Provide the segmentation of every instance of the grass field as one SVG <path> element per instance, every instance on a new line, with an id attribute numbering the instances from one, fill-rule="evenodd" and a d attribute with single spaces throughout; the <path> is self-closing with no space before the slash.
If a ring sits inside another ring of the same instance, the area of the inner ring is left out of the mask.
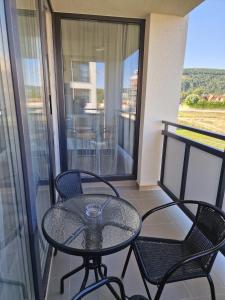
<path id="1" fill-rule="evenodd" d="M 181 108 L 178 115 L 178 123 L 180 124 L 198 128 L 205 130 L 219 133 L 225 135 L 225 110 L 215 110 L 193 109 L 195 110 L 187 109 L 183 109 Z M 225 141 L 223 141 L 192 132 L 180 129 L 178 129 L 177 134 L 184 136 L 193 140 L 196 140 L 201 143 L 206 144 L 218 149 L 225 150 Z"/>

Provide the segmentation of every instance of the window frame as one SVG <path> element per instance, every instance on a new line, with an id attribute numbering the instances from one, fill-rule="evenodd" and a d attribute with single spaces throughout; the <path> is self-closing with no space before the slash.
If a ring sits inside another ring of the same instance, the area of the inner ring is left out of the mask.
<path id="1" fill-rule="evenodd" d="M 57 75 L 58 100 L 59 116 L 59 128 L 60 150 L 60 162 L 62 171 L 67 171 L 67 151 L 66 144 L 67 146 L 66 129 L 66 120 L 65 116 L 66 116 L 65 102 L 59 99 L 64 99 L 63 74 L 62 50 L 61 35 L 61 20 L 77 20 L 94 21 L 107 22 L 127 24 L 138 24 L 140 27 L 139 46 L 138 75 L 136 110 L 136 118 L 134 139 L 133 152 L 134 158 L 132 174 L 130 175 L 126 175 L 104 176 L 105 179 L 110 180 L 137 180 L 138 156 L 140 123 L 141 103 L 142 84 L 143 72 L 144 45 L 145 27 L 145 19 L 127 18 L 122 17 L 106 16 L 89 15 L 81 14 L 65 13 L 55 12 L 53 15 L 54 39 L 55 49 L 55 55 L 57 63 L 57 69 L 56 67 Z M 86 181 L 93 181 L 91 178 Z"/>

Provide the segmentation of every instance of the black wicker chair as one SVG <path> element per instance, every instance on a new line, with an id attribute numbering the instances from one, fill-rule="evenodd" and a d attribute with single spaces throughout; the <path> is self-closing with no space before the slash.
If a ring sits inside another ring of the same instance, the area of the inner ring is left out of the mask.
<path id="1" fill-rule="evenodd" d="M 120 291 L 121 299 L 122 300 L 127 300 L 125 299 L 132 300 L 147 300 L 146 298 L 140 295 L 136 295 L 129 297 L 128 298 L 125 294 L 125 291 L 122 283 L 118 278 L 114 277 L 107 277 L 109 278 L 104 278 L 101 280 L 89 286 L 80 292 L 71 299 L 74 300 L 81 300 L 81 299 L 89 294 L 94 291 L 105 285 L 111 284 L 112 283 L 116 283 L 118 286 Z"/>
<path id="2" fill-rule="evenodd" d="M 213 206 L 204 202 L 186 200 L 182 201 L 172 202 L 155 208 L 146 212 L 142 218 L 143 223 L 147 217 L 158 211 L 174 205 L 192 204 L 197 205 L 197 212 L 193 219 L 193 224 L 189 232 L 183 241 L 139 236 L 130 247 L 122 273 L 122 278 L 124 277 L 132 251 L 133 250 L 137 261 L 148 297 L 152 299 L 147 285 L 147 281 L 154 285 L 159 286 L 154 300 L 159 300 L 165 284 L 180 281 L 203 277 L 207 277 L 210 287 L 212 300 L 216 299 L 214 284 L 210 275 L 210 272 L 217 254 L 220 249 L 225 245 L 225 213 Z"/>
<path id="3" fill-rule="evenodd" d="M 102 178 L 94 173 L 87 171 L 75 169 L 63 172 L 58 175 L 55 180 L 55 186 L 57 191 L 62 199 L 66 200 L 67 199 L 80 194 L 83 194 L 82 183 L 82 179 L 81 174 L 85 174 L 89 176 L 95 177 L 95 179 L 104 183 L 110 187 L 118 198 L 120 196 L 119 195 L 118 191 L 114 188 L 112 184 Z"/>

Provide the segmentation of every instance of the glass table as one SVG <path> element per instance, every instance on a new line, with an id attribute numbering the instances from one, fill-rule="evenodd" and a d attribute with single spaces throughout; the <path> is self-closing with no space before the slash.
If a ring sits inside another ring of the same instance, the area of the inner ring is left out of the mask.
<path id="1" fill-rule="evenodd" d="M 45 214 L 42 221 L 42 228 L 44 236 L 51 246 L 62 252 L 83 257 L 83 264 L 74 270 L 66 274 L 61 278 L 60 289 L 62 294 L 64 291 L 64 280 L 83 269 L 85 269 L 84 279 L 82 283 L 80 291 L 86 287 L 90 269 L 94 271 L 96 282 L 100 279 L 107 278 L 107 267 L 102 262 L 102 256 L 111 254 L 117 252 L 131 244 L 139 233 L 141 228 L 141 219 L 137 211 L 130 203 L 123 199 L 114 196 L 103 194 L 83 194 L 64 201 L 60 201 L 49 209 Z M 121 299 L 108 281 L 107 285 L 117 300 Z"/>

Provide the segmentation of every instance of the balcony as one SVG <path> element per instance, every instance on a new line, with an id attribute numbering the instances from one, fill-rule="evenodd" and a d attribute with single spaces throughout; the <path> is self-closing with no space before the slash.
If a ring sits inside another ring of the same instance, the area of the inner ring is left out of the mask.
<path id="1" fill-rule="evenodd" d="M 80 287 L 83 277 L 83 273 L 74 276 L 66 282 L 65 289 L 65 293 L 61 296 L 59 292 L 60 279 L 64 274 L 76 266 L 80 265 L 81 261 L 79 258 L 59 253 L 52 261 L 49 286 L 47 296 L 47 300 L 51 300 L 55 299 L 59 300 L 72 299 Z M 151 236 L 173 238 L 180 239 L 184 237 L 190 227 L 191 223 L 188 217 L 179 209 L 170 209 L 165 212 L 156 214 L 143 228 L 143 233 Z M 169 300 L 179 300 L 183 299 L 188 300 L 209 300 L 210 290 L 206 279 L 196 279 L 183 282 L 171 284 L 167 285 L 163 294 L 162 299 Z M 156 206 L 170 202 L 171 200 L 166 193 L 159 189 L 148 191 L 140 191 L 134 187 L 120 187 L 119 191 L 122 197 L 129 200 L 138 210 L 142 214 L 147 210 Z M 133 256 L 124 280 L 125 288 L 128 296 L 136 294 L 146 295 L 143 283 L 134 257 Z M 217 299 L 224 299 L 225 293 L 224 281 L 225 267 L 224 257 L 220 254 L 217 259 L 212 274 L 217 293 Z M 120 276 L 127 252 L 127 248 L 119 253 L 105 257 L 104 262 L 108 267 L 110 271 L 110 275 Z M 92 300 L 103 299 L 114 299 L 106 287 L 92 294 L 86 298 Z M 150 290 L 153 296 L 156 291 L 155 286 L 150 286 Z M 89 283 L 93 282 L 94 278 L 90 277 Z M 91 191 L 100 191 L 96 188 Z"/>
<path id="2" fill-rule="evenodd" d="M 201 135 L 224 143 L 225 137 L 219 134 L 176 124 L 188 22 L 187 14 L 204 0 L 197 0 L 176 0 L 140 1 L 139 5 L 133 0 L 96 1 L 22 0 L 0 0 L 0 238 L 0 298 L 4 300 L 69 300 L 76 294 L 84 277 L 82 272 L 66 280 L 64 294 L 60 294 L 59 287 L 60 277 L 80 264 L 80 258 L 59 252 L 54 256 L 53 251 L 43 234 L 42 221 L 44 214 L 59 200 L 53 181 L 60 172 L 76 168 L 92 171 L 108 180 L 117 187 L 122 197 L 129 201 L 142 216 L 147 210 L 169 202 L 190 199 L 201 200 L 225 210 L 225 155 L 221 148 L 214 148 L 202 141 L 189 139 L 189 133 Z M 182 239 L 191 227 L 194 211 L 188 206 L 170 208 L 153 216 L 145 223 L 142 233 L 151 236 L 167 238 Z M 196 279 L 167 285 L 161 298 L 165 300 L 209 300 L 211 296 L 206 279 Z M 123 282 L 128 296 L 136 294 L 147 295 L 133 255 Z M 225 249 L 217 257 L 212 273 L 218 300 L 225 298 Z M 108 267 L 109 274 L 120 277 L 128 248 L 115 254 L 104 256 L 103 261 Z M 89 177 L 84 180 L 85 191 L 93 193 L 109 193 L 102 185 L 93 181 Z M 90 295 L 86 299 L 115 299 L 105 287 Z M 157 289 L 149 284 L 153 297 Z M 88 284 L 95 280 L 90 276 Z"/>
<path id="3" fill-rule="evenodd" d="M 196 132 L 206 137 L 212 137 L 216 139 L 218 143 L 225 140 L 224 136 L 181 125 L 174 123 L 163 121 L 164 127 L 162 134 L 164 138 L 162 153 L 161 176 L 159 182 L 159 186 L 148 190 L 141 191 L 136 187 L 132 185 L 118 187 L 121 197 L 128 200 L 138 211 L 142 215 L 148 210 L 166 203 L 180 199 L 199 199 L 221 207 L 225 205 L 223 201 L 224 189 L 222 182 L 224 182 L 224 152 L 181 136 L 174 128 L 181 128 L 189 132 Z M 172 207 L 164 211 L 160 212 L 150 218 L 145 224 L 142 230 L 142 234 L 148 236 L 164 238 L 181 239 L 186 235 L 192 225 L 191 218 L 192 212 L 187 207 L 182 209 Z M 72 299 L 80 287 L 84 274 L 74 275 L 66 282 L 66 292 L 61 296 L 59 292 L 60 279 L 65 273 L 81 263 L 79 258 L 60 253 L 53 259 L 47 296 L 47 300 L 59 299 Z M 163 293 L 162 299 L 169 300 L 179 300 L 183 299 L 198 300 L 210 300 L 210 290 L 206 279 L 195 279 L 167 285 Z M 133 255 L 124 280 L 124 284 L 128 296 L 136 294 L 146 295 L 143 283 Z M 224 299 L 225 293 L 224 281 L 225 267 L 225 261 L 223 253 L 219 253 L 212 271 L 212 277 L 215 283 L 217 299 Z M 119 253 L 104 257 L 103 261 L 108 267 L 110 271 L 110 275 L 121 276 L 123 265 L 126 258 L 127 248 Z M 107 288 L 103 288 L 92 294 L 86 299 L 114 299 Z M 107 192 L 103 187 L 98 187 L 87 184 L 85 191 L 90 193 Z M 156 289 L 153 285 L 149 285 L 151 294 L 154 296 Z M 94 277 L 90 277 L 89 281 L 90 285 L 94 281 Z"/>

